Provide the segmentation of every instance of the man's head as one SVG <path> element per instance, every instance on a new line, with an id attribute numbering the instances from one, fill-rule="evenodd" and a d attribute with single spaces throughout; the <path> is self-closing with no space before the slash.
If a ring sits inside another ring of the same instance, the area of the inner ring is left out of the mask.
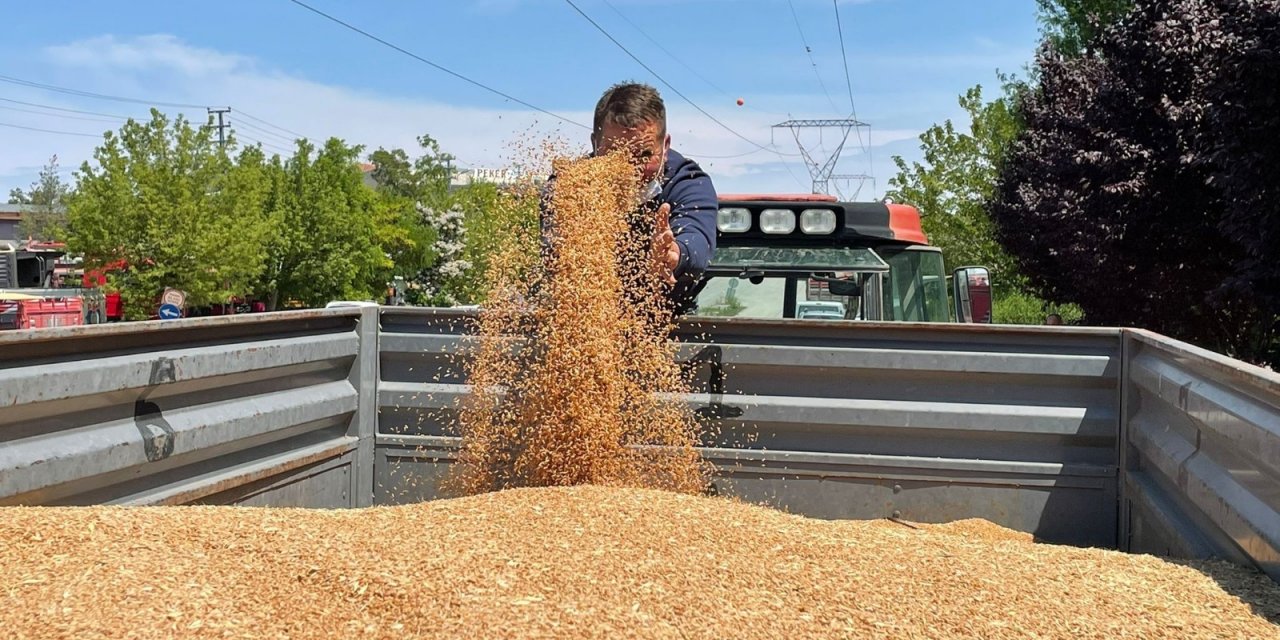
<path id="1" fill-rule="evenodd" d="M 1064 325 L 1063 319 L 1058 313 L 1052 313 L 1047 316 L 1045 324 L 1048 325 Z"/>
<path id="2" fill-rule="evenodd" d="M 666 115 L 664 103 L 656 89 L 647 85 L 635 83 L 621 83 L 609 88 L 597 103 L 595 110 L 593 131 L 591 139 L 594 153 L 601 155 L 623 149 L 629 152 L 642 175 L 642 182 L 647 183 L 655 178 L 662 169 L 670 141 L 666 128 Z"/>

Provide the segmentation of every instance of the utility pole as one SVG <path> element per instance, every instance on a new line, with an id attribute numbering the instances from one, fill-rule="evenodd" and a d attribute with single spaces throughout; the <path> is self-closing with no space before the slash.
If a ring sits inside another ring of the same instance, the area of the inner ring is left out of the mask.
<path id="1" fill-rule="evenodd" d="M 216 113 L 218 122 L 216 126 L 218 132 L 219 144 L 225 147 L 226 141 L 226 131 L 230 126 L 230 121 L 224 120 L 224 116 L 228 116 L 231 111 L 230 107 L 225 107 L 221 108 L 208 108 L 210 127 L 215 126 L 212 122 L 214 116 Z"/>

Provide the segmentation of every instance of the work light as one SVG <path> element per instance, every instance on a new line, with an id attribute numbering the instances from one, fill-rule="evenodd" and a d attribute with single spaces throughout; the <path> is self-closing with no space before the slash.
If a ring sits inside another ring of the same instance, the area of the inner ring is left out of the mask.
<path id="1" fill-rule="evenodd" d="M 720 208 L 717 217 L 717 226 L 720 232 L 729 233 L 742 233 L 750 230 L 751 226 L 751 219 L 750 210 L 743 208 L 731 208 Z"/>
<path id="2" fill-rule="evenodd" d="M 835 212 L 827 209 L 807 209 L 802 212 L 800 218 L 800 227 L 804 234 L 819 235 L 830 234 L 836 230 L 837 222 Z"/>
<path id="3" fill-rule="evenodd" d="M 765 234 L 783 235 L 792 233 L 795 229 L 796 223 L 795 215 L 793 211 L 786 209 L 766 209 L 760 213 L 760 228 Z"/>

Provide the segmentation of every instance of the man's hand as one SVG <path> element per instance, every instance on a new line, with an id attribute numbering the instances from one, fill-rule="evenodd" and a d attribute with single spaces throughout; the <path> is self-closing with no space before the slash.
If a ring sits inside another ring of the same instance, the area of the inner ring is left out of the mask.
<path id="1" fill-rule="evenodd" d="M 680 245 L 674 240 L 674 236 L 670 226 L 670 205 L 663 203 L 658 210 L 652 243 L 652 254 L 655 260 L 655 265 L 666 284 L 675 285 L 674 271 L 679 264 L 680 258 Z"/>

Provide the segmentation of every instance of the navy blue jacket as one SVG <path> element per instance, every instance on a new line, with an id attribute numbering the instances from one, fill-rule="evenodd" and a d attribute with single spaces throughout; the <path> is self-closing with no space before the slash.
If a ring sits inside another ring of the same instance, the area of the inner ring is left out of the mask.
<path id="1" fill-rule="evenodd" d="M 675 241 L 681 245 L 680 260 L 674 272 L 677 282 L 668 295 L 678 313 L 689 311 L 700 287 L 702 276 L 708 267 L 716 246 L 716 223 L 718 207 L 717 194 L 710 178 L 697 163 L 673 150 L 668 150 L 660 193 L 645 206 L 654 210 L 663 204 L 671 204 L 669 219 Z M 542 216 L 544 233 L 546 229 L 548 197 L 544 197 Z M 549 189 L 555 180 L 553 175 L 548 182 Z"/>

